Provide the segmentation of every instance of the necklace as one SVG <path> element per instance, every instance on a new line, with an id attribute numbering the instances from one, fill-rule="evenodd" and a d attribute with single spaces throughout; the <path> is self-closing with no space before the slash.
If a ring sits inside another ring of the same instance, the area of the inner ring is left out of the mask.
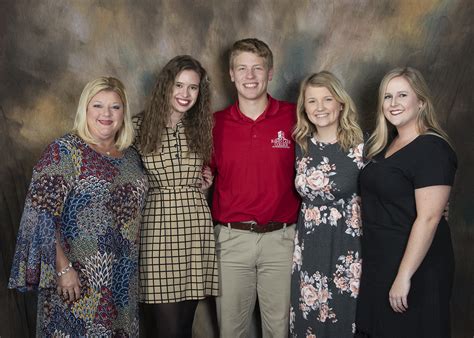
<path id="1" fill-rule="evenodd" d="M 337 142 L 338 140 L 337 141 L 337 136 L 333 139 L 329 141 L 323 141 L 318 138 L 316 133 L 314 133 L 313 136 L 314 140 L 319 143 L 329 144 L 333 144 Z"/>
<path id="2" fill-rule="evenodd" d="M 399 135 L 396 136 L 390 144 L 387 149 L 385 153 L 385 158 L 389 157 L 403 148 L 409 144 L 416 139 L 419 135 L 418 133 L 406 138 L 402 140 Z"/>
<path id="3" fill-rule="evenodd" d="M 102 146 L 97 145 L 92 145 L 92 148 L 99 153 L 104 154 L 108 156 L 111 156 L 115 149 L 116 149 L 114 144 L 109 150 L 106 150 L 101 147 Z"/>

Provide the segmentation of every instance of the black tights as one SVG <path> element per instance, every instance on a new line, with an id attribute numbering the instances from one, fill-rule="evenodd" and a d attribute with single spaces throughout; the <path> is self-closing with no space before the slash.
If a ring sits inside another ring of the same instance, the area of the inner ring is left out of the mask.
<path id="1" fill-rule="evenodd" d="M 192 328 L 195 312 L 198 304 L 198 300 L 190 300 L 174 303 L 150 304 L 141 304 L 143 324 L 141 337 L 186 338 L 192 338 Z"/>

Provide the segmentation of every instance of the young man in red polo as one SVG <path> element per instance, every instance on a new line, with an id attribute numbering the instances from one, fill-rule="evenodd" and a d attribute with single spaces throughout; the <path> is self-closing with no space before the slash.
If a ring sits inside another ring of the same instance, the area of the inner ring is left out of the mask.
<path id="1" fill-rule="evenodd" d="M 217 310 L 221 338 L 247 337 L 253 311 L 258 297 L 261 314 L 263 337 L 288 337 L 290 283 L 293 243 L 299 200 L 294 187 L 294 142 L 290 136 L 296 117 L 294 104 L 274 99 L 267 92 L 267 86 L 273 75 L 273 58 L 271 50 L 264 42 L 253 38 L 236 41 L 230 52 L 230 76 L 237 90 L 239 100 L 222 111 L 215 113 L 213 171 L 215 175 L 212 212 L 216 227 L 217 254 L 220 264 L 221 296 L 217 298 Z"/>

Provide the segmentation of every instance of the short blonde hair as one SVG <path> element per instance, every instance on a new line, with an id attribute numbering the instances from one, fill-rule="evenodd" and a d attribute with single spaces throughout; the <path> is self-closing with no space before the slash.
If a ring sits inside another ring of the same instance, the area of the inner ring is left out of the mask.
<path id="1" fill-rule="evenodd" d="M 337 140 L 341 148 L 345 151 L 349 151 L 349 149 L 363 142 L 363 134 L 361 129 L 357 122 L 357 113 L 355 105 L 349 94 L 345 90 L 337 77 L 329 71 L 322 71 L 310 75 L 304 79 L 300 86 L 299 94 L 297 102 L 297 123 L 293 135 L 295 140 L 302 149 L 304 154 L 307 154 L 308 148 L 308 136 L 318 131 L 313 123 L 309 120 L 304 107 L 305 97 L 305 92 L 308 87 L 325 87 L 343 107 L 338 119 L 337 136 Z"/>
<path id="2" fill-rule="evenodd" d="M 266 65 L 269 70 L 273 68 L 273 54 L 271 50 L 268 45 L 264 42 L 258 39 L 254 38 L 248 38 L 239 40 L 234 43 L 230 51 L 229 58 L 229 66 L 232 70 L 234 65 L 234 60 L 240 53 L 245 52 L 249 52 L 257 55 L 265 59 Z"/>
<path id="3" fill-rule="evenodd" d="M 383 105 L 386 89 L 389 82 L 396 77 L 402 77 L 408 82 L 418 98 L 423 104 L 417 115 L 417 130 L 420 134 L 433 133 L 443 138 L 450 144 L 448 136 L 438 122 L 430 92 L 427 84 L 421 73 L 417 69 L 410 67 L 398 67 L 388 72 L 382 80 L 379 89 L 379 93 L 376 117 L 376 126 L 367 143 L 367 158 L 370 159 L 382 151 L 388 145 L 390 131 L 395 128 L 387 121 L 383 112 Z"/>
<path id="4" fill-rule="evenodd" d="M 115 141 L 115 145 L 119 150 L 123 150 L 127 148 L 132 144 L 134 137 L 134 131 L 132 123 L 128 100 L 124 85 L 121 81 L 113 77 L 100 77 L 89 82 L 84 88 L 80 97 L 73 128 L 73 131 L 86 142 L 91 144 L 95 144 L 98 142 L 92 136 L 87 124 L 87 107 L 92 98 L 98 93 L 102 91 L 112 91 L 118 94 L 122 101 L 124 109 L 123 123 L 116 135 Z"/>

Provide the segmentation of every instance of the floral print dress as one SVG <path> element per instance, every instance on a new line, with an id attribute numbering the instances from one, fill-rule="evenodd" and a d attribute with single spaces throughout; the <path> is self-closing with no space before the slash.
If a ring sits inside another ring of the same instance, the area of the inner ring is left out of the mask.
<path id="1" fill-rule="evenodd" d="M 339 338 L 352 337 L 355 330 L 355 312 L 361 272 L 360 239 L 362 232 L 360 217 L 360 198 L 357 191 L 359 170 L 363 167 L 363 143 L 345 153 L 337 143 L 331 144 L 318 142 L 308 137 L 308 155 L 303 155 L 301 147 L 296 146 L 296 171 L 295 186 L 302 198 L 302 202 L 298 219 L 293 259 L 290 313 L 290 337 L 298 337 Z"/>
<path id="2" fill-rule="evenodd" d="M 76 135 L 69 134 L 50 143 L 35 167 L 27 196 L 18 234 L 17 244 L 8 288 L 16 288 L 21 291 L 38 290 L 37 336 L 42 337 L 138 337 L 138 264 L 140 215 L 145 202 L 147 183 L 138 154 L 131 148 L 125 151 L 122 158 L 113 158 L 97 153 Z M 66 301 L 56 293 L 56 233 L 66 255 L 78 273 L 82 285 L 80 298 L 75 301 Z"/>

